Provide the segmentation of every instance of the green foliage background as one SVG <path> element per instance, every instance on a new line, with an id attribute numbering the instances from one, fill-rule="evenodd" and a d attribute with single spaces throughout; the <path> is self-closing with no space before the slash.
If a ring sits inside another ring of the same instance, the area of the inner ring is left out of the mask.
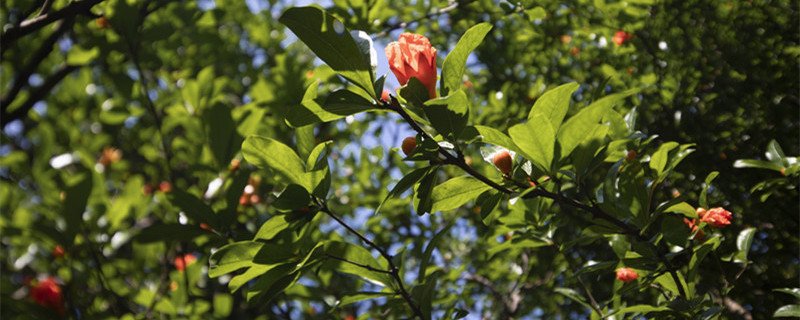
<path id="1" fill-rule="evenodd" d="M 2 317 L 50 317 L 55 314 L 28 299 L 24 279 L 44 274 L 60 277 L 69 314 L 88 318 L 165 316 L 259 318 L 403 318 L 410 314 L 402 299 L 385 298 L 390 293 L 352 295 L 364 291 L 380 291 L 380 287 L 355 275 L 366 271 L 328 259 L 307 268 L 302 280 L 280 292 L 270 292 L 264 281 L 284 281 L 285 276 L 240 282 L 237 292 L 225 272 L 208 268 L 210 255 L 226 244 L 258 238 L 279 243 L 266 254 L 244 250 L 236 257 L 247 260 L 311 254 L 323 238 L 350 243 L 325 245 L 323 249 L 356 260 L 379 256 L 325 215 L 279 199 L 287 178 L 254 167 L 241 149 L 246 137 L 259 134 L 292 147 L 304 162 L 316 144 L 328 140 L 331 186 L 328 207 L 380 246 L 396 255 L 406 282 L 417 284 L 413 297 L 429 297 L 435 316 L 468 312 L 471 317 L 586 318 L 592 312 L 583 289 L 602 302 L 624 300 L 628 306 L 660 304 L 659 291 L 621 286 L 612 273 L 616 266 L 614 240 L 584 231 L 584 226 L 542 200 L 524 206 L 549 206 L 541 212 L 502 202 L 499 217 L 511 217 L 514 210 L 536 213 L 553 220 L 536 228 L 515 228 L 508 218 L 485 224 L 477 200 L 453 210 L 422 216 L 414 215 L 407 194 L 388 200 L 377 215 L 370 215 L 403 175 L 418 167 L 397 152 L 406 125 L 383 110 L 301 128 L 288 127 L 286 117 L 300 104 L 309 85 L 319 82 L 324 93 L 348 87 L 277 19 L 291 4 L 278 1 L 52 1 L 48 14 L 66 12 L 63 18 L 16 38 L 12 35 L 24 20 L 35 19 L 45 1 L 2 1 L 2 126 L 0 153 L 0 242 L 0 291 Z M 798 6 L 790 1 L 484 1 L 339 1 L 325 5 L 349 30 L 362 30 L 384 45 L 403 30 L 426 35 L 439 53 L 439 66 L 466 30 L 484 21 L 493 27 L 468 61 L 463 89 L 471 105 L 470 122 L 504 131 L 527 119 L 530 108 L 546 90 L 577 81 L 568 117 L 607 94 L 637 90 L 615 108 L 621 114 L 637 110 L 636 128 L 656 141 L 638 152 L 651 155 L 666 141 L 695 145 L 695 150 L 655 192 L 664 201 L 678 191 L 691 206 L 698 206 L 704 188 L 712 207 L 722 206 L 734 213 L 733 225 L 712 231 L 721 235 L 719 256 L 702 262 L 694 288 L 709 306 L 720 306 L 722 319 L 770 318 L 779 307 L 798 302 L 775 288 L 798 287 L 798 171 L 795 163 L 783 163 L 787 173 L 733 165 L 737 159 L 773 160 L 773 139 L 789 157 L 800 154 L 798 79 L 800 51 Z M 751 226 L 756 232 L 745 264 L 725 260 L 737 252 L 737 235 Z M 474 148 L 465 152 L 479 173 L 499 180 L 500 174 Z M 97 163 L 107 145 L 119 149 L 123 158 L 105 167 Z M 287 232 L 265 235 L 264 223 L 282 215 Z M 180 273 L 172 264 L 176 256 L 193 253 L 199 260 Z M 238 200 L 249 183 L 262 202 L 243 206 Z M 169 181 L 174 191 L 143 194 L 142 189 Z M 57 170 L 50 160 L 62 154 L 71 155 L 71 164 Z M 449 166 L 440 172 L 439 183 L 464 173 Z M 634 36 L 621 46 L 610 40 L 619 29 Z M 55 260 L 50 251 L 58 244 L 67 249 L 66 257 Z M 719 172 L 710 189 L 702 183 L 711 171 Z M 102 30 L 95 21 L 104 14 L 111 26 Z M 213 181 L 222 181 L 218 191 L 208 192 Z M 269 270 L 250 269 L 251 279 Z M 390 262 L 373 259 L 380 269 Z"/>

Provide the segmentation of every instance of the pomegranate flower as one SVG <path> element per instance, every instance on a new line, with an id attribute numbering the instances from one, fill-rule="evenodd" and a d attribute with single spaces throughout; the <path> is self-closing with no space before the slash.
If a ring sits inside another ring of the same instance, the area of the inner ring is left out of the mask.
<path id="1" fill-rule="evenodd" d="M 50 277 L 31 287 L 31 296 L 36 302 L 43 306 L 49 307 L 57 311 L 60 315 L 64 315 L 64 308 L 62 291 L 60 286 L 56 282 L 54 278 Z"/>
<path id="2" fill-rule="evenodd" d="M 617 45 L 620 46 L 622 45 L 633 37 L 633 35 L 620 30 L 616 32 L 613 38 L 613 42 Z"/>
<path id="3" fill-rule="evenodd" d="M 399 36 L 399 41 L 391 42 L 385 49 L 390 68 L 398 80 L 401 85 L 405 85 L 411 77 L 417 78 L 428 90 L 431 99 L 436 97 L 436 89 L 435 91 L 437 77 L 436 54 L 436 49 L 432 47 L 428 39 L 424 36 L 418 34 L 404 33 Z"/>
<path id="4" fill-rule="evenodd" d="M 732 214 L 727 210 L 721 207 L 718 207 L 707 210 L 698 207 L 697 212 L 701 221 L 705 222 L 714 227 L 723 227 L 731 224 Z"/>
<path id="5" fill-rule="evenodd" d="M 620 268 L 616 270 L 616 274 L 617 278 L 625 283 L 628 283 L 638 278 L 639 276 L 634 270 L 627 268 Z"/>
<path id="6" fill-rule="evenodd" d="M 698 229 L 697 223 L 697 219 L 694 219 L 690 220 L 686 218 L 683 219 L 684 222 L 690 230 L 690 232 L 695 232 L 693 231 L 697 230 L 697 232 L 694 237 L 697 241 L 698 240 L 702 242 L 705 239 L 703 230 L 702 229 Z"/>

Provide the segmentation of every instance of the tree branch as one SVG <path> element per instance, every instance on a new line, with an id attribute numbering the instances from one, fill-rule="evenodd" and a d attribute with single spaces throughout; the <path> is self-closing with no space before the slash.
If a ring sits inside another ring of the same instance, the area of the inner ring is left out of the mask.
<path id="1" fill-rule="evenodd" d="M 63 64 L 60 69 L 45 80 L 42 85 L 30 91 L 30 93 L 26 101 L 10 112 L 6 113 L 7 109 L 5 104 L 3 104 L 3 114 L 0 118 L 0 127 L 3 127 L 10 122 L 15 120 L 24 118 L 33 106 L 49 94 L 49 92 L 69 74 L 74 71 L 82 67 L 78 65 L 69 65 Z"/>
<path id="2" fill-rule="evenodd" d="M 372 248 L 379 252 L 379 254 L 387 260 L 389 266 L 389 270 L 385 272 L 390 274 L 398 284 L 398 292 L 404 299 L 412 310 L 415 316 L 419 317 L 421 319 L 427 319 L 417 304 L 413 302 L 412 298 L 405 288 L 403 281 L 399 274 L 399 268 L 394 263 L 392 259 L 393 257 L 371 240 L 367 238 L 357 230 L 356 230 L 345 222 L 331 211 L 323 201 L 318 198 L 314 197 L 314 200 L 319 207 L 321 211 L 325 213 L 349 231 L 354 234 L 362 241 Z"/>
<path id="3" fill-rule="evenodd" d="M 3 53 L 10 44 L 22 37 L 58 20 L 65 19 L 71 19 L 80 14 L 85 14 L 94 17 L 95 15 L 90 12 L 91 7 L 105 0 L 94 0 L 72 1 L 67 6 L 60 10 L 51 13 L 47 13 L 52 0 L 46 0 L 39 14 L 35 17 L 21 22 L 19 26 L 12 27 L 5 31 L 0 39 L 0 46 Z"/>
<path id="4" fill-rule="evenodd" d="M 64 33 L 72 27 L 73 19 L 64 19 L 52 33 L 33 54 L 26 64 L 16 73 L 11 88 L 0 99 L 0 107 L 5 114 L 9 106 L 14 100 L 23 87 L 28 84 L 28 79 L 45 58 L 49 55 L 57 41 Z M 8 47 L 4 43 L 3 48 Z"/>

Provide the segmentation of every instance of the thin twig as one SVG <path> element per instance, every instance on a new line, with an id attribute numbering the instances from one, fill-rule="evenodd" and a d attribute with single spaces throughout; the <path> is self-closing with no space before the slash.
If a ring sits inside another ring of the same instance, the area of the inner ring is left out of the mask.
<path id="1" fill-rule="evenodd" d="M 411 24 L 416 23 L 433 18 L 435 16 L 441 15 L 455 9 L 459 6 L 459 3 L 454 1 L 448 6 L 429 13 L 425 15 L 412 20 L 406 21 L 401 21 L 392 25 L 389 25 L 382 31 L 377 35 L 378 38 L 382 37 L 386 35 L 390 32 L 396 29 L 405 28 Z"/>
<path id="2" fill-rule="evenodd" d="M 323 201 L 315 197 L 314 200 L 320 208 L 320 211 L 325 213 L 349 231 L 354 234 L 362 241 L 375 250 L 388 261 L 389 268 L 388 273 L 392 276 L 397 283 L 399 292 L 412 310 L 415 315 L 421 319 L 427 319 L 417 304 L 413 302 L 412 298 L 405 288 L 403 281 L 399 274 L 399 269 L 392 260 L 393 256 L 389 254 L 379 246 L 349 225 L 331 211 Z"/>
<path id="3" fill-rule="evenodd" d="M 40 29 L 49 24 L 62 19 L 73 19 L 79 14 L 94 16 L 90 11 L 91 8 L 104 0 L 84 0 L 82 1 L 72 1 L 67 6 L 60 10 L 50 13 L 40 14 L 33 18 L 21 22 L 19 26 L 12 27 L 6 30 L 0 38 L 0 47 L 3 52 L 15 41 L 21 37 Z M 45 5 L 51 1 L 47 0 Z M 45 11 L 44 5 L 42 10 Z"/>

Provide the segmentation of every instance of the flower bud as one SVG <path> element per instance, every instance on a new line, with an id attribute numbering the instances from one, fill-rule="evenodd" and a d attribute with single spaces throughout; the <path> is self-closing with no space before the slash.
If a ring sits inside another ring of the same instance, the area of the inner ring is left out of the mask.
<path id="1" fill-rule="evenodd" d="M 403 140 L 401 147 L 402 150 L 407 156 L 411 154 L 416 147 L 416 138 L 414 137 L 408 137 Z"/>
<path id="2" fill-rule="evenodd" d="M 723 227 L 731 224 L 732 215 L 729 211 L 724 209 L 721 207 L 718 207 L 707 210 L 700 220 L 705 222 L 712 226 L 717 227 Z"/>
<path id="3" fill-rule="evenodd" d="M 416 77 L 428 90 L 430 99 L 436 98 L 436 89 L 435 91 L 437 77 L 436 54 L 436 49 L 432 48 L 429 40 L 423 35 L 408 33 L 404 33 L 399 36 L 399 41 L 391 42 L 385 49 L 386 55 L 388 59 L 389 66 L 401 85 L 405 85 L 411 77 Z"/>
<path id="4" fill-rule="evenodd" d="M 616 274 L 617 278 L 625 283 L 628 283 L 638 278 L 639 276 L 634 270 L 627 268 L 620 268 L 616 270 Z"/>
<path id="5" fill-rule="evenodd" d="M 508 174 L 511 172 L 512 168 L 513 161 L 509 152 L 505 151 L 501 151 L 496 153 L 493 159 L 493 162 L 498 169 L 504 174 Z"/>

